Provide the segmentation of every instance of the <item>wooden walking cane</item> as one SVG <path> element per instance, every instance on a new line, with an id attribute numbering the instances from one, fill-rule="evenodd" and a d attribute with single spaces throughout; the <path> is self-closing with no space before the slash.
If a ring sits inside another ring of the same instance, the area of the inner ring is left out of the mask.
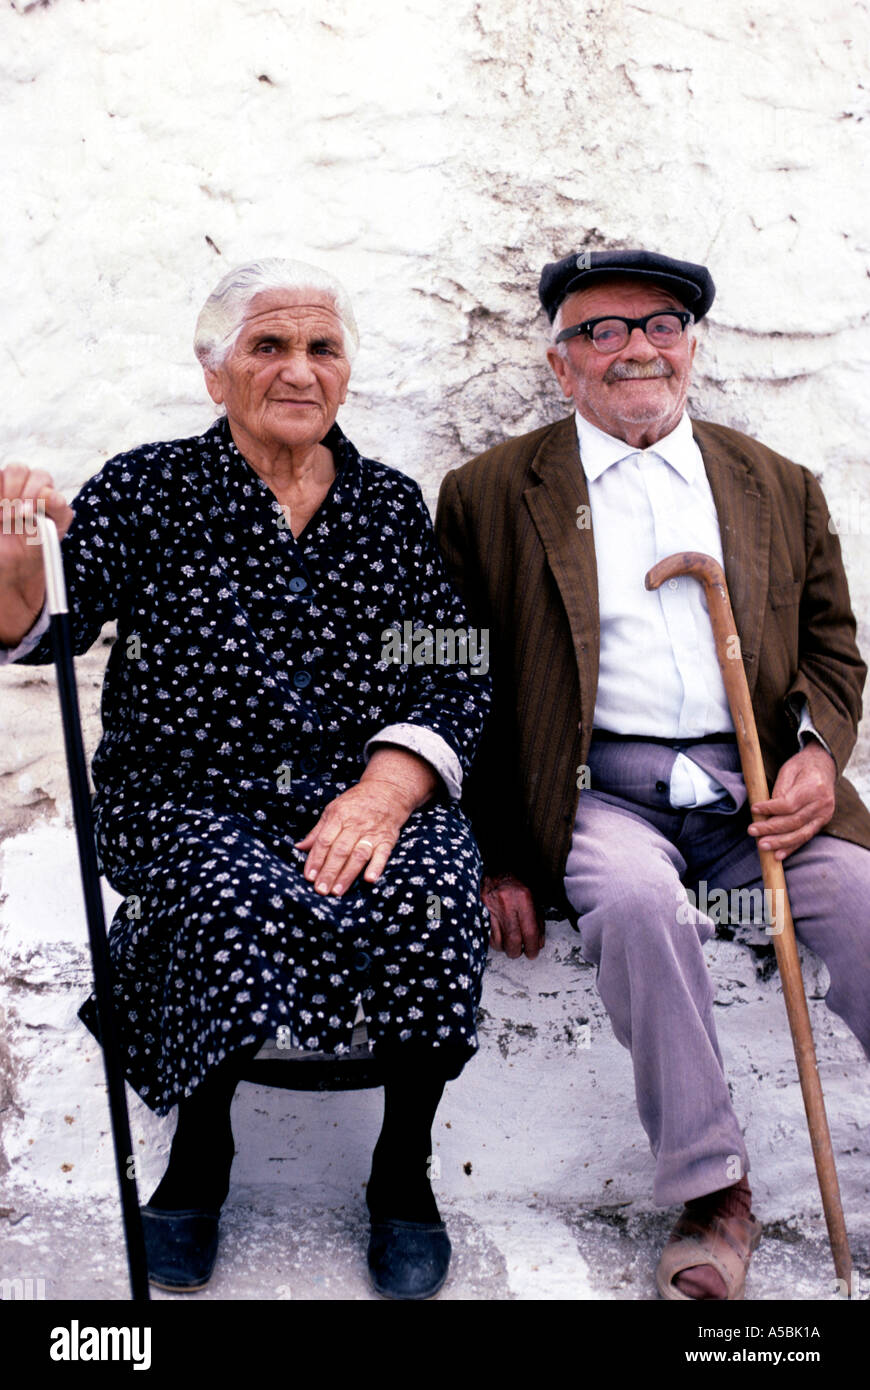
<path id="1" fill-rule="evenodd" d="M 92 811 L 82 739 L 72 643 L 60 545 L 55 523 L 44 515 L 36 514 L 37 532 L 41 543 L 52 638 L 90 947 L 125 1239 L 132 1301 L 149 1301 L 146 1253 L 140 1212 L 120 1050 L 115 1029 L 107 939 L 93 829 Z"/>
<path id="2" fill-rule="evenodd" d="M 836 1170 L 787 891 L 783 863 L 775 858 L 774 852 L 759 848 L 763 880 L 771 906 L 770 933 L 773 939 L 802 1090 L 816 1170 L 836 1273 L 851 1295 L 852 1266 Z M 647 590 L 656 590 L 665 580 L 684 575 L 697 579 L 704 587 L 719 663 L 734 724 L 742 769 L 750 804 L 769 799 L 769 791 L 735 623 L 722 567 L 712 556 L 695 552 L 683 552 L 666 558 L 654 566 L 644 578 Z"/>

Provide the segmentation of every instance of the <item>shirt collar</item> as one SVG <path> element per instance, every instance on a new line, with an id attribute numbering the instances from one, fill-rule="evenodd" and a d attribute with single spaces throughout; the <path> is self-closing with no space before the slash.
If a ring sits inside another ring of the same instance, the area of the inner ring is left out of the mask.
<path id="1" fill-rule="evenodd" d="M 597 480 L 609 467 L 625 458 L 638 456 L 641 460 L 648 455 L 656 455 L 674 468 L 688 484 L 696 482 L 703 465 L 693 434 L 688 415 L 684 412 L 674 430 L 646 450 L 633 449 L 626 442 L 605 433 L 575 411 L 575 418 L 580 454 L 584 471 L 589 482 Z"/>

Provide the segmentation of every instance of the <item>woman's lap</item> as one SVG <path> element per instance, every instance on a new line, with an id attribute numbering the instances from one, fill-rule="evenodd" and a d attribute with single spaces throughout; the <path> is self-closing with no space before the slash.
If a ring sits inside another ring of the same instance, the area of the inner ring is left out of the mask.
<path id="1" fill-rule="evenodd" d="M 488 934 L 479 895 L 480 865 L 478 851 L 464 816 L 452 805 L 431 803 L 409 819 L 378 884 L 355 883 L 342 899 L 317 895 L 301 873 L 305 856 L 292 845 L 309 827 L 259 821 L 239 810 L 191 803 L 125 811 L 116 806 L 100 827 L 100 854 L 108 880 L 124 897 L 109 933 L 119 1020 L 130 1081 L 152 1108 L 165 1111 L 230 1053 L 286 1026 L 310 1049 L 342 1052 L 349 1044 L 358 999 L 361 995 L 374 1048 L 407 1044 L 470 1054 L 476 1046 L 474 1022 Z"/>

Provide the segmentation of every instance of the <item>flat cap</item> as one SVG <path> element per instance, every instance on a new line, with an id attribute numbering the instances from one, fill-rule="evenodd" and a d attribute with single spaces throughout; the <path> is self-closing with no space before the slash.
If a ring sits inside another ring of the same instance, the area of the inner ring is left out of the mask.
<path id="1" fill-rule="evenodd" d="M 568 295 L 603 280 L 618 277 L 646 280 L 669 291 L 692 312 L 696 321 L 701 320 L 711 307 L 715 294 L 715 285 L 706 267 L 644 250 L 612 250 L 574 253 L 557 262 L 545 264 L 539 283 L 539 298 L 552 324 L 559 306 Z"/>

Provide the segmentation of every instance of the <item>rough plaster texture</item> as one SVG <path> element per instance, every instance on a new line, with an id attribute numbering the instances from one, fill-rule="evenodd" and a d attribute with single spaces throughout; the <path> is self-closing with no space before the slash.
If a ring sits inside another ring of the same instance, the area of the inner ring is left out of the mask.
<path id="1" fill-rule="evenodd" d="M 256 254 L 289 254 L 322 263 L 346 280 L 364 335 L 341 423 L 362 450 L 413 473 L 433 503 L 443 473 L 501 437 L 534 428 L 563 412 L 543 357 L 535 288 L 541 264 L 574 248 L 643 244 L 710 264 L 720 291 L 698 351 L 693 413 L 747 430 L 818 473 L 839 524 L 863 646 L 870 650 L 870 480 L 867 469 L 870 245 L 865 187 L 868 5 L 725 1 L 719 5 L 438 0 L 262 4 L 254 0 L 40 0 L 16 0 L 0 12 L 0 115 L 5 266 L 3 372 L 6 436 L 0 458 L 48 468 L 70 495 L 108 456 L 146 440 L 195 433 L 213 418 L 189 344 L 198 305 L 227 266 Z M 560 926 L 539 965 L 495 961 L 486 982 L 482 1056 L 451 1089 L 439 1117 L 440 1193 L 459 1237 L 453 1297 L 651 1297 L 655 1251 L 667 1224 L 649 1205 L 651 1161 L 634 1112 L 628 1059 L 613 1040 L 572 935 Z M 92 1197 L 109 1240 L 112 1184 L 99 1056 L 74 1018 L 88 974 L 52 672 L 21 668 L 0 674 L 0 807 L 3 859 L 0 1103 L 9 1228 L 3 1272 L 38 1275 L 56 1257 L 51 1296 L 83 1292 L 85 1278 L 54 1233 L 65 1228 L 78 1253 L 76 1213 Z M 214 1292 L 217 1297 L 362 1297 L 359 1198 L 377 1122 L 376 1095 L 301 1097 L 243 1087 L 236 1104 L 243 1141 L 234 1173 L 234 1229 L 248 1234 Z M 751 1297 L 822 1297 L 829 1281 L 812 1173 L 777 987 L 746 948 L 725 940 L 711 950 L 723 1047 L 754 1164 L 759 1207 L 780 1234 L 755 1263 Z M 847 1211 L 867 1267 L 867 1085 L 861 1050 L 819 1002 L 812 1005 Z M 133 1101 L 134 1132 L 143 1154 L 143 1191 L 158 1177 L 172 1127 Z M 105 644 L 78 662 L 88 749 L 99 738 L 98 699 Z M 269 1246 L 270 1211 L 294 1201 L 296 1246 Z M 870 792 L 870 738 L 865 723 L 852 774 Z M 577 1047 L 578 1019 L 591 1022 L 590 1050 Z M 274 1283 L 287 1257 L 299 1274 Z"/>

